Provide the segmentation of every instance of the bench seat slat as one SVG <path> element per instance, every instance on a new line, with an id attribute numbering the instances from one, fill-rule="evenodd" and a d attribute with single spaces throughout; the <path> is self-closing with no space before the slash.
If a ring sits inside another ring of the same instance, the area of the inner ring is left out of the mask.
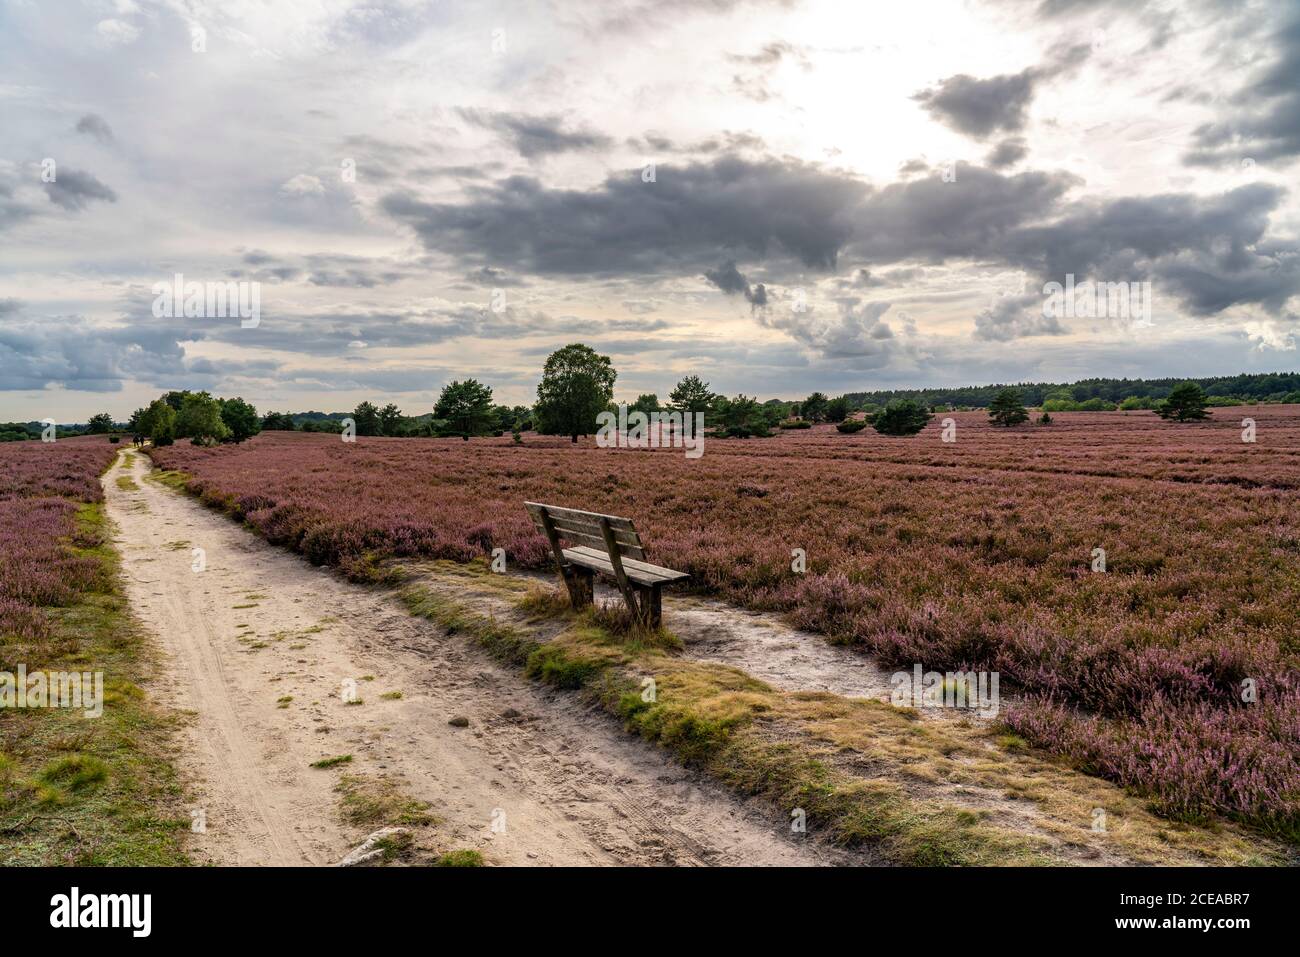
<path id="1" fill-rule="evenodd" d="M 690 578 L 688 574 L 626 557 L 623 561 L 624 572 L 629 579 L 641 585 L 654 585 L 678 581 Z M 613 567 L 604 548 L 580 547 L 562 550 L 566 560 L 578 565 L 600 571 L 608 575 L 613 576 Z"/>
<path id="2" fill-rule="evenodd" d="M 572 521 L 578 524 L 589 524 L 598 528 L 601 518 L 607 519 L 612 529 L 634 532 L 635 528 L 632 521 L 626 518 L 579 510 L 547 505 L 542 503 L 528 502 L 524 504 L 534 516 L 540 516 L 542 509 L 546 511 L 553 520 Z"/>
<path id="3" fill-rule="evenodd" d="M 559 537 L 582 545 L 595 547 L 604 550 L 605 544 L 602 536 L 597 533 L 567 529 L 556 523 L 555 528 Z M 620 554 L 636 559 L 645 560 L 646 554 L 640 545 L 619 540 Z M 545 527 L 540 521 L 535 523 L 539 531 L 545 534 Z"/>

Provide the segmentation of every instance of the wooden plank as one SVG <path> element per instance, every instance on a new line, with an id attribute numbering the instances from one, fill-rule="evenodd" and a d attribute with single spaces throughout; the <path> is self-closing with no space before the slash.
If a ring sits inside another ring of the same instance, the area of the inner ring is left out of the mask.
<path id="1" fill-rule="evenodd" d="M 579 544 L 603 549 L 605 541 L 598 523 L 589 526 L 575 527 L 572 522 L 556 519 L 547 513 L 553 527 L 560 537 Z M 619 547 L 620 554 L 643 561 L 647 556 L 636 531 L 611 530 Z M 545 534 L 545 527 L 543 519 L 539 514 L 533 514 L 535 525 Z"/>
<path id="2" fill-rule="evenodd" d="M 583 599 L 579 582 L 569 572 L 564 554 L 560 544 L 559 538 L 544 508 L 541 513 L 542 526 L 556 560 L 559 574 L 570 596 L 571 605 L 576 608 L 582 607 Z"/>
<path id="3" fill-rule="evenodd" d="M 690 574 L 642 561 L 624 558 L 623 562 L 624 568 L 630 573 L 634 571 L 647 576 L 655 576 L 666 582 L 688 579 Z M 577 551 L 584 551 L 582 548 Z"/>
<path id="4" fill-rule="evenodd" d="M 535 509 L 545 509 L 553 519 L 584 521 L 598 525 L 601 519 L 607 520 L 611 528 L 630 531 L 634 531 L 634 526 L 631 519 L 615 516 L 533 502 L 525 502 L 526 507 L 531 511 Z"/>
<path id="5" fill-rule="evenodd" d="M 630 559 L 623 559 L 624 571 L 628 578 L 640 585 L 666 584 L 687 579 L 689 574 Z M 565 560 L 575 564 L 593 568 L 609 576 L 613 576 L 613 567 L 604 551 L 591 548 L 564 549 Z"/>
<path id="6" fill-rule="evenodd" d="M 637 598 L 630 584 L 623 567 L 621 554 L 607 518 L 602 517 L 600 521 L 608 557 L 611 563 L 615 580 L 634 619 L 640 617 L 640 609 Z"/>
<path id="7" fill-rule="evenodd" d="M 599 523 L 588 523 L 559 518 L 551 516 L 556 528 L 562 532 L 569 531 L 601 537 L 601 527 Z M 635 530 L 610 529 L 619 543 L 641 548 L 642 544 L 639 535 Z"/>

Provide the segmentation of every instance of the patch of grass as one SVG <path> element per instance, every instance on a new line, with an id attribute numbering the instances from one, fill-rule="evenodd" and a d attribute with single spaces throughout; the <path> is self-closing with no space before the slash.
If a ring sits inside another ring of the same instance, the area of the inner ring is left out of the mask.
<path id="1" fill-rule="evenodd" d="M 350 754 L 324 758 L 311 763 L 309 767 L 320 769 L 326 769 L 353 762 L 353 756 Z"/>
<path id="2" fill-rule="evenodd" d="M 429 810 L 429 805 L 403 794 L 397 782 L 386 776 L 343 775 L 334 788 L 340 796 L 340 812 L 345 822 L 358 827 L 374 830 L 387 826 L 422 827 L 438 823 L 437 819 Z"/>
<path id="3" fill-rule="evenodd" d="M 48 785 L 60 787 L 74 792 L 86 790 L 104 783 L 109 778 L 109 769 L 107 764 L 98 758 L 83 754 L 73 754 L 58 758 L 46 765 L 37 776 L 38 780 Z"/>
<path id="4" fill-rule="evenodd" d="M 277 707 L 281 709 L 286 709 L 293 700 L 293 696 L 289 695 L 285 695 L 277 699 Z"/>
<path id="5" fill-rule="evenodd" d="M 442 867 L 483 867 L 485 863 L 480 852 L 468 849 L 460 849 L 447 852 L 440 856 L 435 862 L 435 866 Z"/>
<path id="6" fill-rule="evenodd" d="M 248 603 L 246 604 L 240 604 L 232 606 L 233 610 L 241 610 L 258 607 L 258 603 Z"/>
<path id="7" fill-rule="evenodd" d="M 400 691 L 394 691 L 386 692 L 380 695 L 380 698 L 384 700 L 401 700 L 404 694 Z"/>
<path id="8" fill-rule="evenodd" d="M 131 476 L 119 476 L 116 480 L 117 487 L 122 490 L 127 491 L 138 491 L 139 487 Z"/>
<path id="9" fill-rule="evenodd" d="M 43 609 L 53 633 L 37 642 L 3 644 L 4 656 L 25 662 L 29 670 L 103 672 L 106 676 L 103 714 L 88 721 L 75 709 L 0 709 L 0 864 L 34 866 L 174 866 L 189 863 L 182 841 L 190 823 L 170 753 L 177 714 L 155 705 L 143 689 L 152 684 L 158 653 L 132 618 L 121 588 L 119 557 L 111 546 L 111 530 L 102 504 L 80 506 L 68 550 L 100 567 L 94 586 L 65 607 Z"/>

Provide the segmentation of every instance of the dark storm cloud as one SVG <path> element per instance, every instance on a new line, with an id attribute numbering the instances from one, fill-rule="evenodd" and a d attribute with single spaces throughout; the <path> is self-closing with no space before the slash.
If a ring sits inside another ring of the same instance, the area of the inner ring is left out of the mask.
<path id="1" fill-rule="evenodd" d="M 108 123 L 100 115 L 93 113 L 88 113 L 80 118 L 75 127 L 76 132 L 91 136 L 103 144 L 108 145 L 114 143 L 114 134 Z"/>
<path id="2" fill-rule="evenodd" d="M 988 154 L 985 161 L 988 166 L 994 169 L 1001 169 L 1016 165 L 1028 155 L 1028 147 L 1023 137 L 1011 137 L 1001 141 Z"/>
<path id="3" fill-rule="evenodd" d="M 768 295 L 764 284 L 760 283 L 752 287 L 748 280 L 737 268 L 733 260 L 716 268 L 705 272 L 704 277 L 711 283 L 728 295 L 741 294 L 756 311 L 768 305 Z"/>
<path id="4" fill-rule="evenodd" d="M 492 265 L 534 275 L 647 276 L 694 271 L 694 264 L 730 249 L 764 257 L 791 256 L 810 268 L 831 269 L 852 231 L 851 212 L 869 188 L 861 180 L 790 159 L 754 161 L 728 156 L 709 162 L 657 167 L 656 182 L 643 182 L 640 169 L 611 175 L 599 186 L 586 190 L 550 188 L 536 178 L 516 176 L 471 192 L 468 201 L 458 204 L 425 202 L 409 192 L 390 192 L 380 204 L 387 213 L 411 226 L 429 250 L 457 256 L 474 265 Z"/>
<path id="5" fill-rule="evenodd" d="M 737 268 L 733 260 L 715 269 L 707 270 L 704 275 L 706 279 L 726 294 L 742 293 L 748 295 L 750 287 L 749 282 Z"/>
<path id="6" fill-rule="evenodd" d="M 1025 126 L 1028 107 L 1034 97 L 1038 84 L 1075 68 L 1087 58 L 1090 51 L 1086 45 L 1057 45 L 1048 54 L 1043 65 L 1028 68 L 1016 74 L 1008 74 L 981 79 L 964 74 L 955 75 L 942 80 L 936 87 L 918 92 L 914 97 L 935 118 L 956 130 L 977 139 L 983 139 L 998 131 L 1013 133 L 1021 131 Z"/>
<path id="7" fill-rule="evenodd" d="M 654 183 L 643 182 L 638 170 L 615 175 L 589 190 L 548 188 L 535 178 L 513 177 L 475 191 L 461 204 L 427 203 L 408 193 L 391 193 L 381 201 L 386 212 L 411 226 L 429 250 L 454 257 L 470 268 L 499 268 L 513 275 L 668 278 L 696 274 L 700 260 L 723 263 L 704 275 L 723 292 L 744 293 L 748 281 L 736 264 L 741 257 L 763 263 L 768 271 L 833 270 L 841 258 L 861 267 L 965 261 L 1025 268 L 1043 281 L 1062 281 L 1066 273 L 1109 281 L 1160 280 L 1156 295 L 1173 295 L 1197 314 L 1210 314 L 1243 302 L 1277 310 L 1297 288 L 1297 253 L 1290 245 L 1265 243 L 1269 219 L 1284 195 L 1277 186 L 1249 185 L 1219 196 L 1175 194 L 1068 203 L 1065 197 L 1082 181 L 1067 172 L 1027 171 L 1012 175 L 970 164 L 958 164 L 955 182 L 934 174 L 875 188 L 847 174 L 789 160 L 753 161 L 730 156 L 679 167 L 660 166 Z M 756 304 L 757 287 L 746 298 Z"/>
<path id="8" fill-rule="evenodd" d="M 42 184 L 52 202 L 66 210 L 77 211 L 84 209 L 94 200 L 116 203 L 117 199 L 116 193 L 90 173 L 60 166 L 56 171 L 55 181 Z"/>
<path id="9" fill-rule="evenodd" d="M 1024 128 L 1027 108 L 1034 95 L 1035 70 L 1028 69 L 1019 73 L 982 79 L 960 74 L 945 79 L 935 88 L 923 91 L 913 96 L 933 117 L 960 132 L 981 139 L 999 130 L 1014 132 Z"/>
<path id="10" fill-rule="evenodd" d="M 535 116 L 471 108 L 461 108 L 456 112 L 473 125 L 496 132 L 512 144 L 523 157 L 531 159 L 564 152 L 602 150 L 612 146 L 612 138 L 591 130 L 566 128 L 564 118 L 558 115 Z"/>
<path id="11" fill-rule="evenodd" d="M 1289 164 L 1300 154 L 1300 16 L 1293 15 L 1291 21 L 1270 38 L 1275 54 L 1272 63 L 1232 97 L 1227 119 L 1198 127 L 1193 134 L 1193 146 L 1184 159 L 1190 165 L 1215 165 L 1278 161 Z"/>
<path id="12" fill-rule="evenodd" d="M 1236 304 L 1254 303 L 1276 313 L 1300 288 L 1300 251 L 1295 246 L 1264 241 L 1270 216 L 1285 195 L 1276 185 L 1251 184 L 1217 196 L 1202 197 L 1189 194 L 1169 194 L 1073 204 L 1051 225 L 1021 227 L 998 244 L 1003 257 L 1061 282 L 1067 273 L 1112 281 L 1156 280 L 1156 295 L 1171 289 L 1191 313 L 1208 316 Z"/>
<path id="13" fill-rule="evenodd" d="M 879 264 L 907 260 L 938 263 L 948 259 L 994 259 L 1015 228 L 1050 215 L 1068 190 L 1082 182 L 1070 174 L 1032 171 L 1008 176 L 974 165 L 958 164 L 955 181 L 947 182 L 937 175 L 892 184 L 871 194 L 854 211 L 855 237 L 846 249 L 847 256 Z"/>

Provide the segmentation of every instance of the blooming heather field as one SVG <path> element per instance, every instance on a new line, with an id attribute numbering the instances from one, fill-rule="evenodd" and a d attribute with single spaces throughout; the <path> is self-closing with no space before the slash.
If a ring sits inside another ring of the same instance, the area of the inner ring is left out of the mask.
<path id="1" fill-rule="evenodd" d="M 0 443 L 0 643 L 26 642 L 45 638 L 49 627 L 39 607 L 65 604 L 82 591 L 98 583 L 103 569 L 98 559 L 70 555 L 65 543 L 74 533 L 74 518 L 80 504 L 103 501 L 99 478 L 117 450 L 101 436 L 82 438 L 61 439 L 53 443 L 33 441 Z"/>
<path id="2" fill-rule="evenodd" d="M 957 413 L 957 443 L 940 442 L 939 418 L 915 439 L 841 434 L 828 426 L 765 440 L 708 440 L 703 458 L 688 461 L 680 450 L 628 451 L 533 436 L 518 448 L 507 438 L 469 441 L 364 439 L 348 445 L 335 436 L 269 433 L 238 447 L 177 446 L 152 452 L 159 464 L 191 473 L 190 489 L 214 505 L 233 509 L 271 540 L 360 575 L 375 557 L 425 556 L 467 560 L 502 545 L 516 566 L 543 567 L 549 555 L 522 508 L 525 498 L 627 515 L 644 531 L 654 561 L 691 572 L 696 586 L 751 608 L 772 610 L 898 665 L 995 670 L 1024 697 L 1003 715 L 1014 731 L 1092 771 L 1131 785 L 1172 816 L 1192 817 L 1216 810 L 1296 837 L 1300 811 L 1300 406 L 1219 408 L 1208 423 L 1168 424 L 1150 413 L 1062 413 L 1053 425 L 993 429 L 983 413 Z M 1247 415 L 1257 421 L 1258 442 L 1243 443 L 1240 422 Z M 807 574 L 790 572 L 792 548 L 807 550 Z M 1090 570 L 1095 548 L 1106 551 L 1106 573 Z M 1245 679 L 1256 682 L 1258 701 L 1241 700 Z"/>

